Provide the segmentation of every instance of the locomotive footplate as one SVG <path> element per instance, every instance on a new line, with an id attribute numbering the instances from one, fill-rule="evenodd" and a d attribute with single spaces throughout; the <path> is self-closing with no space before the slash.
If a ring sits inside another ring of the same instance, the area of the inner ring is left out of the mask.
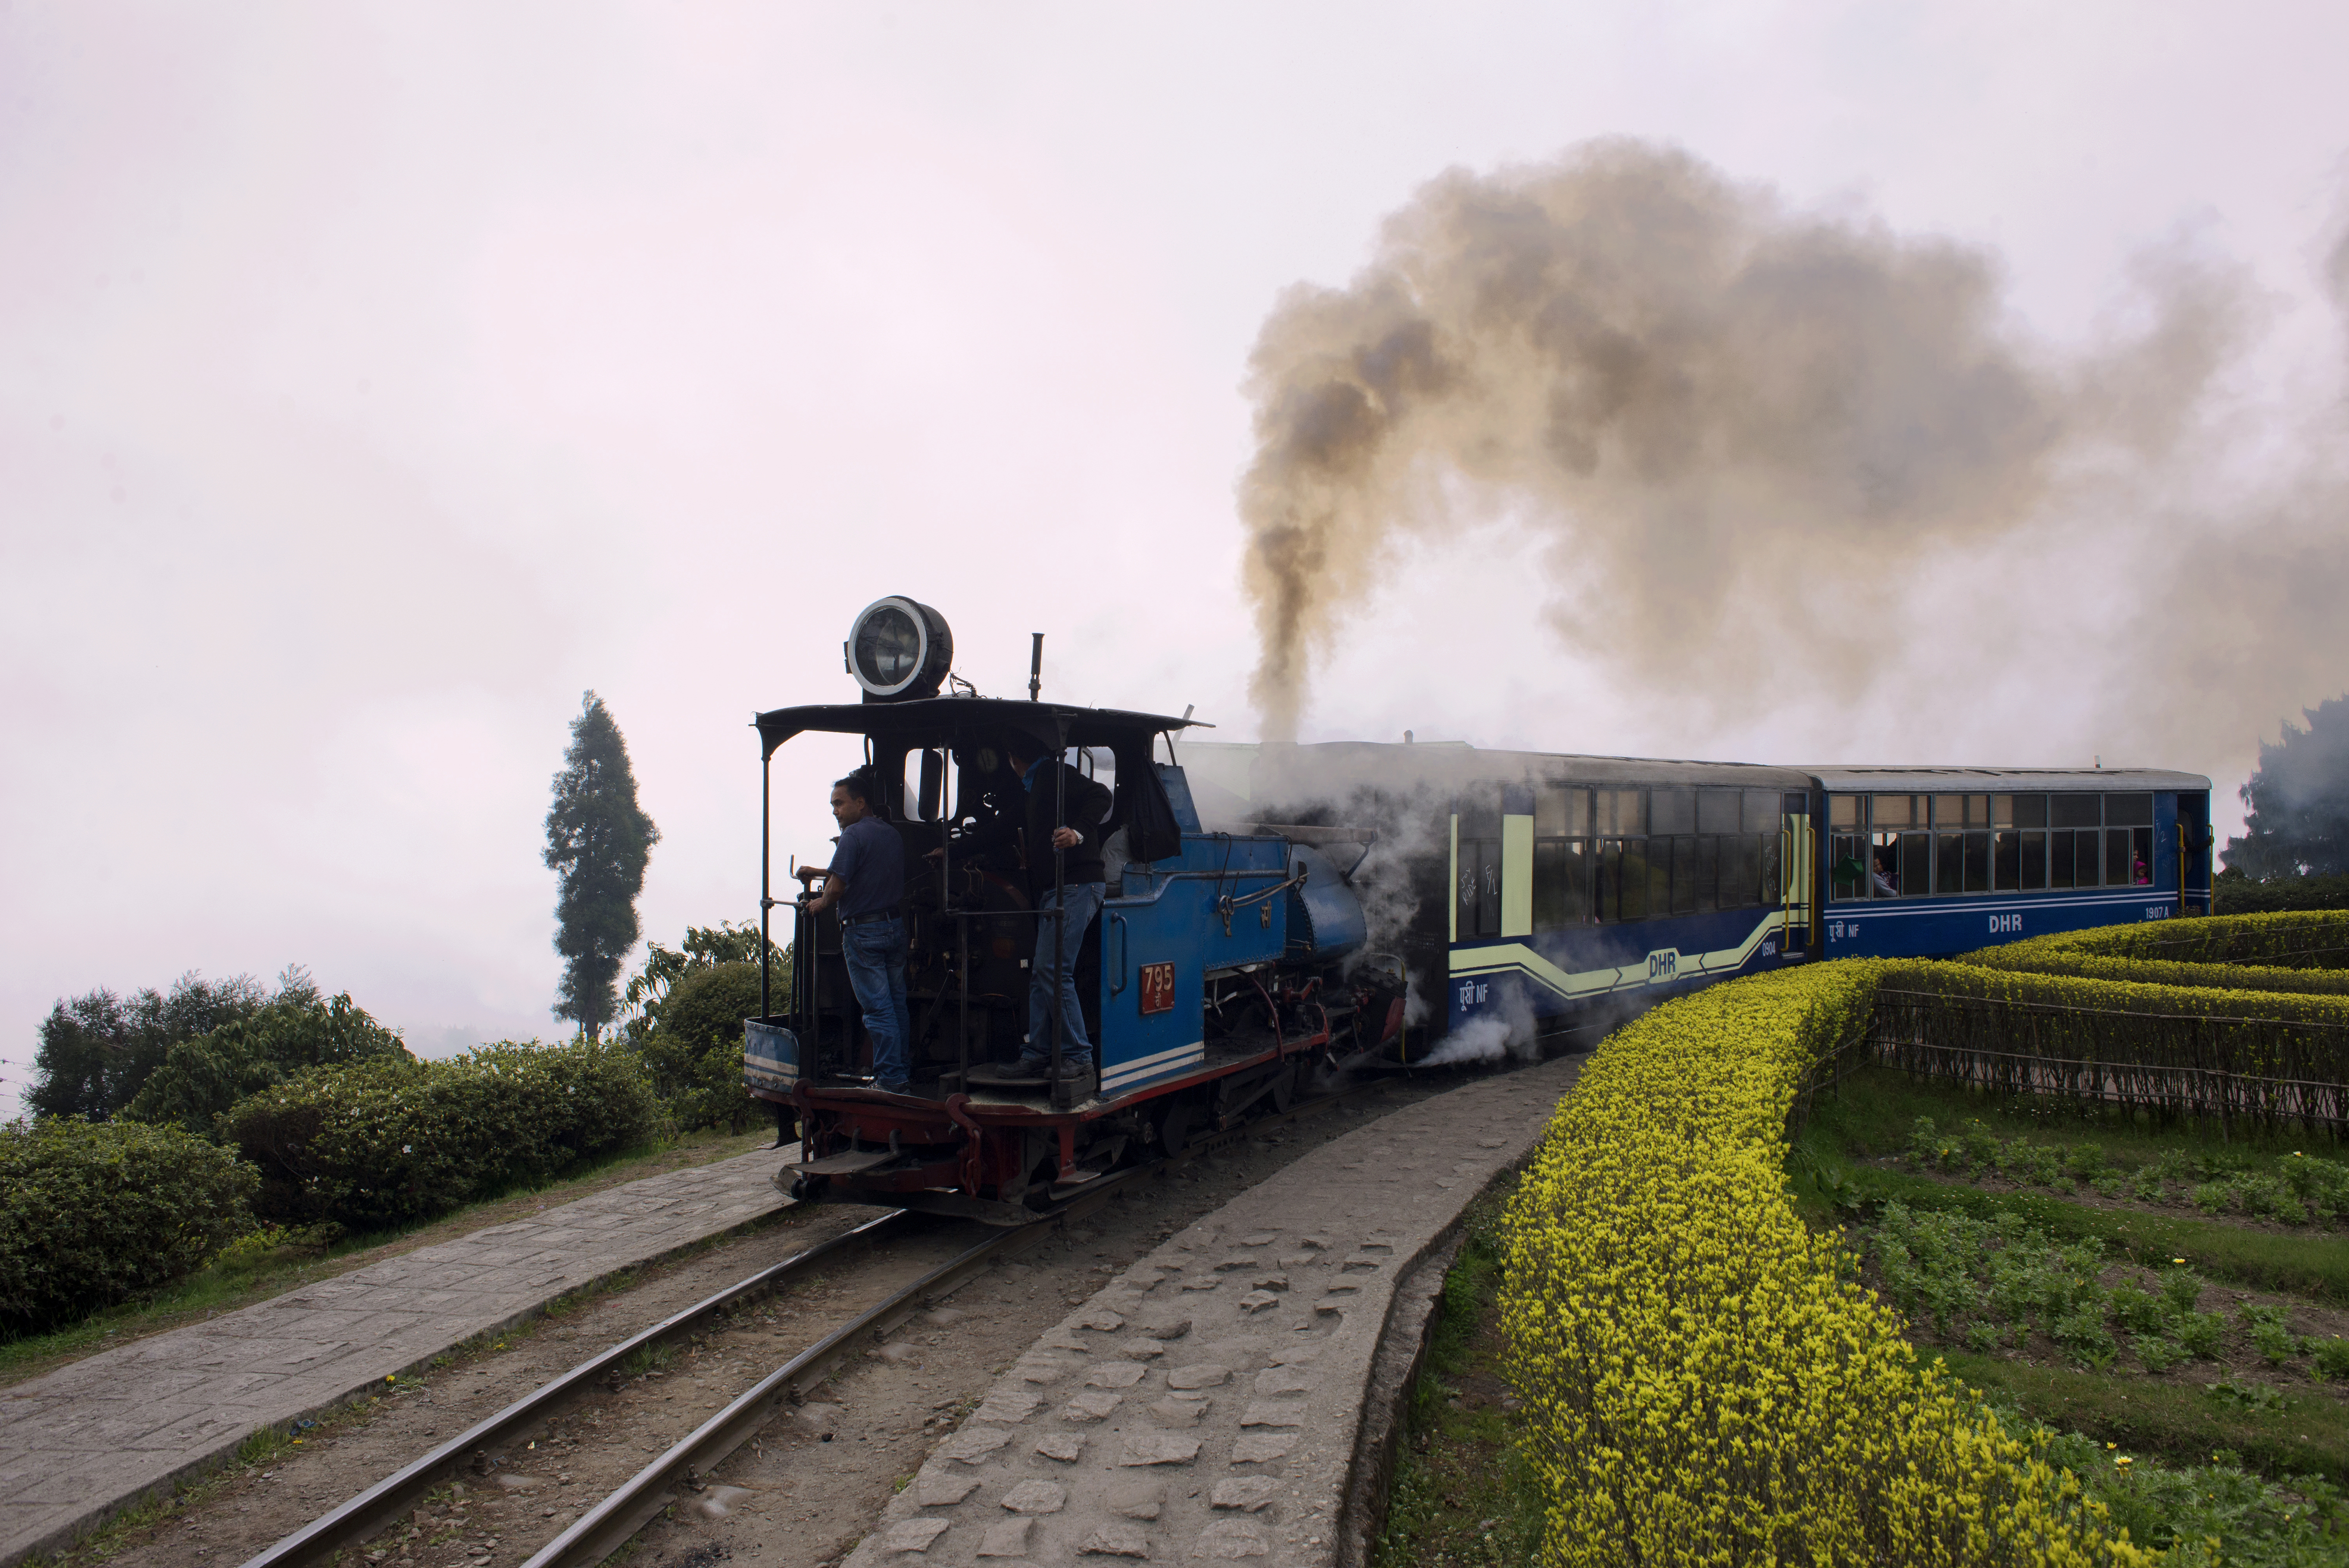
<path id="1" fill-rule="evenodd" d="M 886 1163 L 898 1156 L 887 1149 L 847 1151 L 815 1160 L 800 1161 L 785 1166 L 786 1171 L 793 1174 L 831 1176 L 860 1173 Z"/>

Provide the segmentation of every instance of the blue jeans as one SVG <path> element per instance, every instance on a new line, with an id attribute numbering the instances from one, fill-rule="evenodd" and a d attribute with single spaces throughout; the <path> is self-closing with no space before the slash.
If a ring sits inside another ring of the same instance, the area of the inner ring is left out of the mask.
<path id="1" fill-rule="evenodd" d="M 1076 979 L 1077 960 L 1086 931 L 1098 913 L 1105 898 L 1105 882 L 1067 884 L 1067 915 L 1059 923 L 1062 1063 L 1090 1069 L 1094 1058 L 1087 1035 Z M 1029 1037 L 1021 1059 L 1030 1065 L 1049 1060 L 1054 968 L 1053 922 L 1040 918 L 1035 954 L 1031 962 Z M 1057 895 L 1048 892 L 1039 903 L 1041 909 L 1054 908 Z"/>
<path id="2" fill-rule="evenodd" d="M 843 926 L 842 949 L 852 988 L 871 1038 L 874 1078 L 878 1088 L 901 1089 L 910 1079 L 910 1017 L 906 998 L 905 965 L 909 943 L 902 916 L 863 921 Z"/>

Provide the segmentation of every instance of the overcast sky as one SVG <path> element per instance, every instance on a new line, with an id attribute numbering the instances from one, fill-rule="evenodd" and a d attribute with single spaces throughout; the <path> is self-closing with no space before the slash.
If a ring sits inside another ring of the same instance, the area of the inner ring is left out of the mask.
<path id="1" fill-rule="evenodd" d="M 2212 257 L 2256 284 L 2261 328 L 2228 386 L 2245 452 L 2293 448 L 2304 412 L 2340 398 L 2341 336 L 2314 281 L 2349 194 L 2349 10 L 2324 5 L 155 5 L 0 3 L 0 627 L 8 758 L 0 793 L 0 1077 L 20 1083 L 40 1018 L 60 995 L 304 965 L 427 1048 L 553 1032 L 552 877 L 540 861 L 547 790 L 584 687 L 609 702 L 661 832 L 641 906 L 649 936 L 756 913 L 756 708 L 853 696 L 837 653 L 849 617 L 885 593 L 921 597 L 953 622 L 961 670 L 991 695 L 1015 691 L 1032 630 L 1048 633 L 1048 696 L 1202 715 L 1247 739 L 1253 631 L 1238 593 L 1234 484 L 1251 457 L 1247 355 L 1284 287 L 1343 284 L 1371 256 L 1381 219 L 1448 167 L 1485 172 L 1611 135 L 1670 143 L 1806 209 L 1993 252 L 2018 327 L 2060 355 L 2127 316 L 2132 267 L 2151 248 Z M 1806 761 L 2137 762 L 2211 772 L 2224 817 L 2262 734 L 2349 681 L 2243 693 L 2239 713 L 2181 743 L 2065 694 L 2112 681 L 2096 637 L 1976 641 L 1940 625 L 1916 692 L 1855 710 L 1779 672 L 1772 692 L 1658 695 L 1579 664 L 1549 631 L 1517 537 L 1497 523 L 1423 547 L 1353 619 L 1304 717 L 1307 738 L 1440 737 L 1548 749 Z M 783 753 L 778 855 L 826 853 L 821 789 L 842 758 L 808 744 Z M 2088 567 L 2077 594 L 2085 624 L 2127 624 L 2125 575 Z M 1888 554 L 1889 595 L 1921 568 Z"/>

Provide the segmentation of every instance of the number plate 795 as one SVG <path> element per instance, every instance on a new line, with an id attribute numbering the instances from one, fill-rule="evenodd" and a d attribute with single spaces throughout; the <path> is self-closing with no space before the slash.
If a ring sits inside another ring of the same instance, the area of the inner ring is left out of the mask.
<path id="1" fill-rule="evenodd" d="M 1139 1010 L 1143 1015 L 1171 1012 L 1174 1005 L 1174 965 L 1171 962 L 1143 965 L 1139 969 Z"/>

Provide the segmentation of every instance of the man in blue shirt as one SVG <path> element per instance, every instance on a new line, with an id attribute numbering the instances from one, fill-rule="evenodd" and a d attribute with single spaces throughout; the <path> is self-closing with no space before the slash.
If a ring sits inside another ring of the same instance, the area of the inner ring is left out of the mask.
<path id="1" fill-rule="evenodd" d="M 1061 921 L 1040 920 L 1031 962 L 1028 1037 L 1017 1064 L 974 1067 L 972 1083 L 1016 1083 L 1049 1080 L 1056 978 L 1061 1016 L 1061 1068 L 1063 1078 L 1089 1084 L 1095 1068 L 1076 979 L 1076 967 L 1086 932 L 1102 907 L 1106 889 L 1102 846 L 1114 799 L 1111 789 L 1062 761 L 1057 781 L 1053 763 L 1032 738 L 1013 737 L 1006 750 L 1027 792 L 1023 824 L 1005 817 L 965 838 L 969 850 L 979 851 L 1019 835 L 1024 843 L 1029 883 L 1034 908 L 1050 910 L 1065 894 L 1067 913 Z M 1061 882 L 1055 881 L 1055 850 L 1061 851 Z M 1057 797 L 1065 797 L 1065 816 L 1056 815 Z"/>
<path id="2" fill-rule="evenodd" d="M 817 894 L 802 903 L 813 914 L 837 907 L 841 910 L 843 955 L 871 1044 L 874 1087 L 893 1094 L 910 1093 L 911 1061 L 910 1016 L 906 1000 L 907 932 L 900 911 L 905 886 L 904 845 L 896 830 L 874 812 L 870 782 L 861 769 L 834 783 L 830 806 L 841 829 L 836 851 Z"/>

